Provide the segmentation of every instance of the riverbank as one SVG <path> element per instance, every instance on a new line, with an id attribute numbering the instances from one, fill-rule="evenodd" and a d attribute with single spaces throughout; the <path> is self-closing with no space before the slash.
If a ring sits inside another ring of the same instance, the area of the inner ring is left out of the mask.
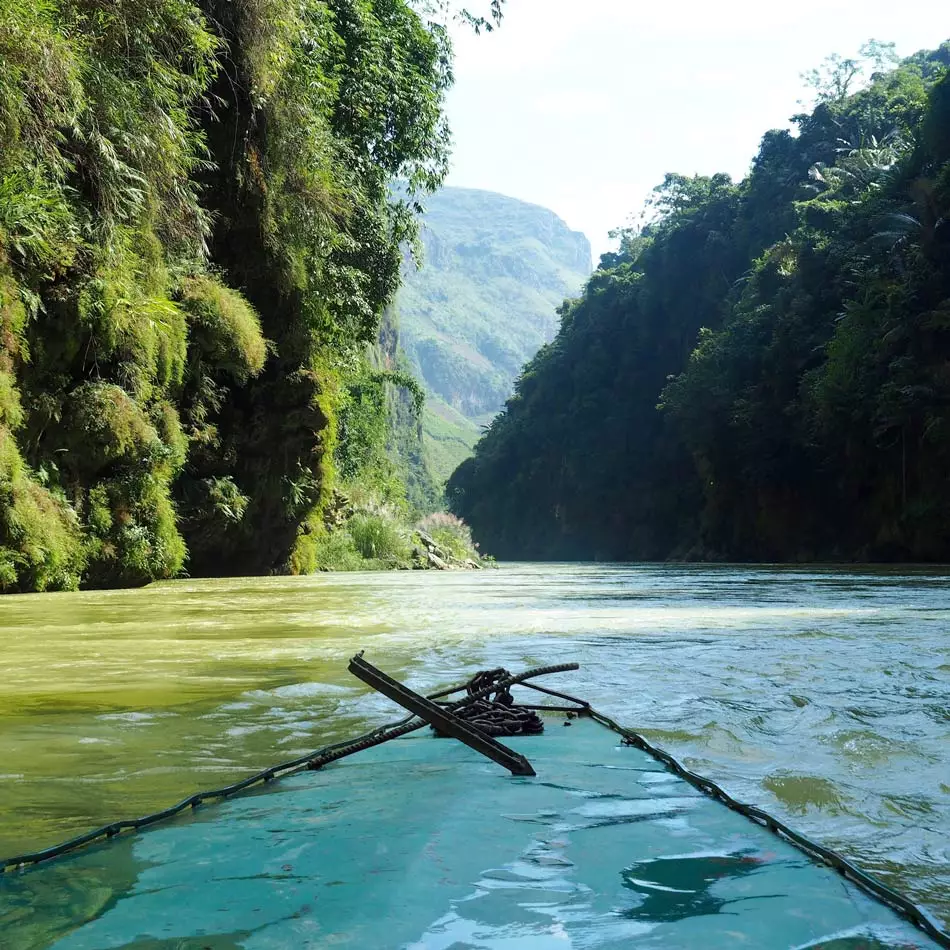
<path id="1" fill-rule="evenodd" d="M 410 518 L 405 509 L 382 502 L 371 495 L 347 494 L 336 490 L 325 510 L 322 533 L 313 540 L 313 558 L 319 571 L 393 570 L 478 570 L 494 564 L 493 559 L 481 556 L 466 523 L 453 515 L 437 511 L 417 520 Z"/>

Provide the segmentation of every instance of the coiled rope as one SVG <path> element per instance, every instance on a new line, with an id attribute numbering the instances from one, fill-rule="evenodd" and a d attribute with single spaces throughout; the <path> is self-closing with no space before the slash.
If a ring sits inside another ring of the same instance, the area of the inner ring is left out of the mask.
<path id="1" fill-rule="evenodd" d="M 485 734 L 496 738 L 523 735 L 538 735 L 544 732 L 544 722 L 535 710 L 507 706 L 496 701 L 484 699 L 472 703 L 458 710 L 456 715 Z M 442 735 L 436 730 L 437 735 Z"/>
<path id="2" fill-rule="evenodd" d="M 494 737 L 509 737 L 521 735 L 538 735 L 544 732 L 544 722 L 534 709 L 515 706 L 509 687 L 502 685 L 511 675 L 504 667 L 477 673 L 466 687 L 471 701 L 455 710 L 455 715 L 487 735 Z M 481 694 L 487 689 L 495 692 L 480 699 L 471 699 L 476 694 Z M 443 735 L 433 726 L 436 735 Z"/>

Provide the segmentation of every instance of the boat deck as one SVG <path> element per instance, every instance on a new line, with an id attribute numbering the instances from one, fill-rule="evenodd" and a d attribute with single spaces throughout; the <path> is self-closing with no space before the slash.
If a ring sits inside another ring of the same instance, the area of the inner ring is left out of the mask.
<path id="1" fill-rule="evenodd" d="M 756 825 L 702 795 L 640 750 L 621 745 L 618 735 L 590 720 L 549 716 L 544 736 L 503 740 L 533 762 L 537 778 L 514 777 L 453 739 L 435 739 L 428 730 L 397 740 L 154 828 L 0 880 L 0 931 L 4 950 L 206 950 L 290 950 L 343 947 L 364 950 L 613 950 L 641 948 L 910 948 L 936 944 L 829 870 Z"/>

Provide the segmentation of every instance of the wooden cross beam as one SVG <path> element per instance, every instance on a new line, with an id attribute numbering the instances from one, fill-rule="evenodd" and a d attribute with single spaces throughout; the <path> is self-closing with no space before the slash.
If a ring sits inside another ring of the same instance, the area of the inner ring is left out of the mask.
<path id="1" fill-rule="evenodd" d="M 462 742 L 506 768 L 515 776 L 535 776 L 536 772 L 527 759 L 491 737 L 474 728 L 447 709 L 438 705 L 392 678 L 357 655 L 351 659 L 348 669 L 355 676 L 435 727 L 441 732 Z"/>

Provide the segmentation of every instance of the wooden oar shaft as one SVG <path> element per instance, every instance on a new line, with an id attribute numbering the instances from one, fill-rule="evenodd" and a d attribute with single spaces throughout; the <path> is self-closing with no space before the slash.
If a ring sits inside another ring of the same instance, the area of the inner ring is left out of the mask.
<path id="1" fill-rule="evenodd" d="M 455 738 L 506 768 L 514 775 L 533 776 L 537 774 L 527 759 L 496 740 L 475 729 L 451 712 L 405 686 L 366 661 L 359 655 L 350 660 L 349 671 L 378 691 L 437 728 L 441 732 Z"/>

